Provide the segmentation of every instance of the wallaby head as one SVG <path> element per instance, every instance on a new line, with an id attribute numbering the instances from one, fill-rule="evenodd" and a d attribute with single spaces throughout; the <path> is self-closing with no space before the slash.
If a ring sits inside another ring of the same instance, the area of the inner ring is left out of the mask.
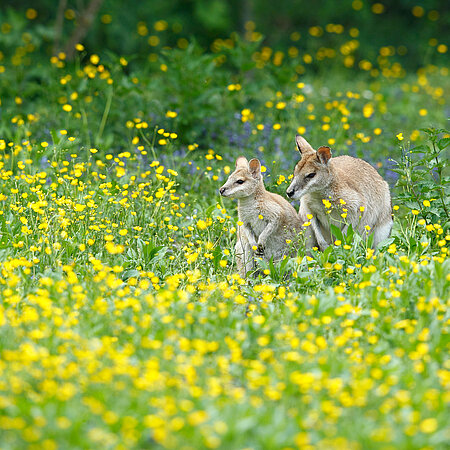
<path id="1" fill-rule="evenodd" d="M 292 182 L 287 190 L 287 196 L 295 199 L 299 199 L 306 194 L 321 191 L 329 185 L 330 181 L 330 174 L 329 161 L 331 158 L 331 151 L 329 147 L 323 146 L 316 151 L 313 148 L 302 136 L 296 135 L 296 142 L 297 148 L 301 155 L 301 159 L 295 166 Z"/>
<path id="2" fill-rule="evenodd" d="M 237 158 L 235 171 L 231 173 L 227 181 L 219 190 L 220 194 L 225 197 L 238 198 L 243 198 L 248 197 L 254 194 L 259 190 L 264 189 L 261 172 L 261 165 L 259 159 L 253 159 L 248 161 L 245 157 L 241 156 Z"/>

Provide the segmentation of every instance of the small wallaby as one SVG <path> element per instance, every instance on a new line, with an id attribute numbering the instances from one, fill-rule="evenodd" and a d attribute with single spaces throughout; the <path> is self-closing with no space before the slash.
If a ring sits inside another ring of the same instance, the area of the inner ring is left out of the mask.
<path id="1" fill-rule="evenodd" d="M 330 227 L 330 223 L 335 225 L 342 230 L 345 235 L 349 225 L 363 237 L 367 232 L 373 233 L 373 246 L 376 247 L 380 242 L 389 237 L 393 224 L 390 191 L 387 183 L 372 166 L 363 160 L 348 156 L 331 157 L 330 147 L 322 146 L 316 152 L 312 147 L 303 137 L 296 135 L 296 144 L 301 157 L 294 170 L 293 179 L 287 191 L 288 197 L 301 201 L 299 214 L 303 217 L 312 216 L 311 222 L 311 241 L 310 246 L 318 246 L 322 251 L 331 244 L 333 239 Z M 328 206 L 328 215 L 325 207 Z"/>
<path id="2" fill-rule="evenodd" d="M 262 257 L 266 260 L 279 260 L 292 251 L 292 244 L 296 244 L 302 223 L 296 211 L 291 204 L 279 195 L 266 191 L 261 172 L 261 165 L 259 159 L 253 159 L 249 161 L 241 155 L 236 161 L 236 169 L 229 177 L 227 182 L 218 190 L 223 197 L 238 198 L 238 216 L 242 224 L 238 227 L 235 251 L 238 271 L 243 278 L 247 272 L 255 268 L 254 256 Z"/>

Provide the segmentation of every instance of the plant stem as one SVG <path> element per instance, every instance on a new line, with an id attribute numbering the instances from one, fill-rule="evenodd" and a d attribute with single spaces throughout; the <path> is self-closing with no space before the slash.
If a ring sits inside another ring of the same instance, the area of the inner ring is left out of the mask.
<path id="1" fill-rule="evenodd" d="M 140 130 L 140 134 L 144 140 L 149 146 L 154 160 L 155 162 L 157 159 L 156 154 L 154 149 L 154 145 L 156 137 L 156 133 L 158 128 L 157 125 L 154 129 L 153 142 L 150 142 L 149 140 L 142 131 L 143 130 Z"/>
<path id="2" fill-rule="evenodd" d="M 422 206 L 421 204 L 418 196 L 415 191 L 413 181 L 411 175 L 411 165 L 408 157 L 406 153 L 406 150 L 404 150 L 404 156 L 402 153 L 402 159 L 406 160 L 405 161 L 405 172 L 407 179 L 407 185 L 414 197 L 416 201 L 421 212 L 422 214 L 423 212 Z"/>
<path id="3" fill-rule="evenodd" d="M 112 101 L 113 95 L 113 88 L 111 88 L 108 93 L 107 99 L 104 111 L 99 129 L 96 139 L 96 144 L 97 146 L 100 141 L 100 139 L 102 136 L 104 129 L 109 113 Z"/>
<path id="4" fill-rule="evenodd" d="M 439 155 L 436 149 L 435 143 L 433 139 L 432 145 L 433 147 L 434 156 L 435 158 L 439 184 L 439 193 L 442 205 L 448 219 L 449 213 L 445 204 L 444 195 L 442 184 L 442 170 L 440 166 L 439 165 L 439 161 L 438 157 Z"/>

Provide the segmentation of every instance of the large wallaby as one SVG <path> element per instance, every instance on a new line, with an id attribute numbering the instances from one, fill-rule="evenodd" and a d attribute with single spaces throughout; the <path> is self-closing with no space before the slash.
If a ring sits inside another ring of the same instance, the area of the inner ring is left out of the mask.
<path id="1" fill-rule="evenodd" d="M 389 236 L 393 225 L 391 209 L 391 200 L 389 186 L 372 166 L 361 159 L 348 156 L 342 156 L 331 158 L 331 149 L 326 146 L 319 147 L 317 152 L 302 136 L 296 135 L 296 144 L 301 157 L 295 168 L 292 182 L 287 190 L 288 197 L 301 201 L 299 214 L 304 217 L 312 214 L 311 225 L 312 246 L 317 246 L 322 250 L 332 243 L 331 223 L 337 226 L 345 233 L 349 224 L 361 235 L 373 233 L 373 243 L 374 247 Z M 328 213 L 324 204 L 329 206 Z"/>

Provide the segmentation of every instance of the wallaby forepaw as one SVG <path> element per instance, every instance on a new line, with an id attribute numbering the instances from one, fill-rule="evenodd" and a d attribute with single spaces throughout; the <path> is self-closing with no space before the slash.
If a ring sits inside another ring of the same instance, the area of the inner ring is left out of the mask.
<path id="1" fill-rule="evenodd" d="M 260 244 L 258 244 L 258 245 L 255 252 L 255 256 L 259 257 L 263 257 L 264 255 L 264 247 Z"/>

